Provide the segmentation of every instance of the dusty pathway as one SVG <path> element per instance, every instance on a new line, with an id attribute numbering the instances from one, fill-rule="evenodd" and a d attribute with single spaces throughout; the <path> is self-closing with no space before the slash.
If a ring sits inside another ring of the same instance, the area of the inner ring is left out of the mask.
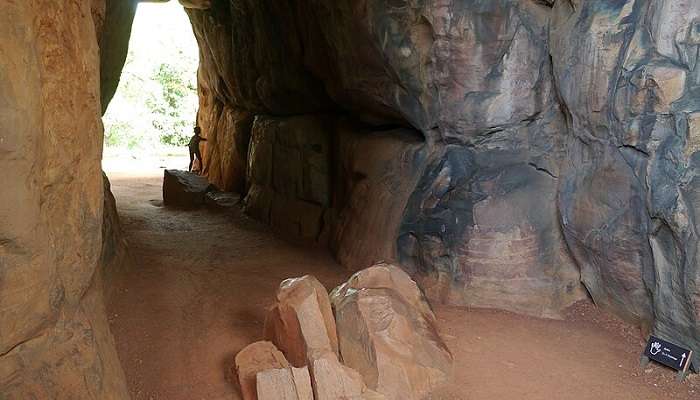
<path id="1" fill-rule="evenodd" d="M 313 273 L 330 289 L 348 276 L 326 252 L 294 246 L 276 238 L 261 226 L 238 213 L 226 214 L 198 211 L 170 210 L 161 206 L 161 172 L 156 165 L 118 165 L 106 163 L 135 264 L 131 271 L 119 279 L 110 307 L 110 320 L 133 399 L 194 400 L 240 399 L 228 371 L 234 354 L 247 344 L 259 338 L 266 309 L 279 282 L 288 277 Z M 488 400 L 495 399 L 593 399 L 700 399 L 700 380 L 695 378 L 682 385 L 673 382 L 674 375 L 656 366 L 647 372 L 638 370 L 638 338 L 619 324 L 587 305 L 582 304 L 571 310 L 568 321 L 547 321 L 487 310 L 469 310 L 441 307 L 437 311 L 441 331 L 456 357 L 455 376 L 452 383 L 435 394 L 434 399 Z M 133 169 L 150 167 L 139 173 Z"/>

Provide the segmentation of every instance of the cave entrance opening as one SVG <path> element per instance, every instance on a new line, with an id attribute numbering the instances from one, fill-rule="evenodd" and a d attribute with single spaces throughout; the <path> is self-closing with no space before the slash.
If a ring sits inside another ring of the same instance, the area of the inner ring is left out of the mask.
<path id="1" fill-rule="evenodd" d="M 199 50 L 187 15 L 180 3 L 171 1 L 166 3 L 139 3 L 136 9 L 126 60 L 115 95 L 109 104 L 103 119 L 105 129 L 104 140 L 103 166 L 108 175 L 135 173 L 156 170 L 166 167 L 184 169 L 188 167 L 188 144 L 195 126 L 198 106 L 197 83 L 197 71 L 199 63 Z M 202 169 L 198 163 L 195 168 Z"/>

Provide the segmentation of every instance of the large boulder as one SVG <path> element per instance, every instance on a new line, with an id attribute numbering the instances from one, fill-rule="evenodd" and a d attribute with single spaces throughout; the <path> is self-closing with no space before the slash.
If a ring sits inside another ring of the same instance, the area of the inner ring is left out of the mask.
<path id="1" fill-rule="evenodd" d="M 207 193 L 215 189 L 214 185 L 210 185 L 206 178 L 197 175 L 189 172 L 177 170 L 164 170 L 163 189 L 163 201 L 166 206 L 173 206 L 187 208 L 197 207 L 205 204 Z"/>
<path id="2" fill-rule="evenodd" d="M 340 363 L 336 355 L 330 354 L 312 361 L 312 377 L 315 399 L 318 400 L 343 400 L 347 399 L 358 400 L 385 400 L 384 396 L 368 388 L 364 382 L 362 376 L 356 371 Z"/>
<path id="3" fill-rule="evenodd" d="M 259 373 L 264 371 L 282 369 L 289 367 L 289 363 L 281 352 L 271 342 L 263 341 L 258 341 L 247 346 L 238 353 L 235 358 L 235 370 L 238 380 L 243 398 L 243 400 L 257 400 L 258 387 L 257 378 Z"/>
<path id="4" fill-rule="evenodd" d="M 308 367 L 300 368 L 291 368 L 282 369 L 273 369 L 260 372 L 257 375 L 257 400 L 314 400 L 313 392 Z"/>
<path id="5" fill-rule="evenodd" d="M 276 296 L 276 303 L 271 309 L 266 319 L 264 331 L 265 338 L 275 343 L 285 354 L 288 360 L 296 367 L 313 365 L 313 360 L 329 355 L 338 356 L 338 344 L 335 321 L 327 291 L 323 285 L 314 277 L 308 275 L 303 277 L 288 279 L 282 282 Z"/>
<path id="6" fill-rule="evenodd" d="M 332 302 L 339 300 L 353 291 L 359 291 L 363 289 L 387 289 L 393 291 L 406 303 L 417 312 L 423 315 L 431 323 L 435 321 L 435 316 L 430 305 L 422 291 L 414 280 L 400 267 L 393 264 L 382 262 L 357 272 L 351 276 L 348 280 L 333 290 L 330 295 Z"/>
<path id="7" fill-rule="evenodd" d="M 438 385 L 448 378 L 451 371 L 452 355 L 438 334 L 435 325 L 435 317 L 427 302 L 414 282 L 399 267 L 382 264 L 357 273 L 350 280 L 333 291 L 331 297 L 337 320 L 341 356 L 344 363 L 359 372 L 370 389 L 377 391 L 392 400 L 416 400 L 424 398 Z"/>

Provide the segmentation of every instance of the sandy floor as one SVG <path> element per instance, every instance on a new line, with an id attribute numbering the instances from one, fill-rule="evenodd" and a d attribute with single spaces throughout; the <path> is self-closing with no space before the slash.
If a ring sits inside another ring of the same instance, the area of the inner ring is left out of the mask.
<path id="1" fill-rule="evenodd" d="M 278 239 L 259 224 L 236 212 L 228 214 L 205 211 L 178 211 L 162 207 L 160 166 L 184 168 L 188 160 L 181 159 L 105 161 L 104 165 L 111 179 L 135 264 L 132 270 L 116 282 L 117 287 L 109 308 L 111 324 L 133 399 L 199 400 L 240 399 L 229 371 L 233 357 L 242 347 L 260 338 L 265 311 L 279 282 L 288 277 L 313 273 L 330 289 L 349 276 L 325 251 L 307 249 Z M 504 398 L 525 400 L 538 399 L 700 399 L 700 379 L 693 377 L 681 385 L 675 382 L 673 373 L 657 366 L 639 370 L 640 339 L 635 331 L 583 302 L 570 309 L 566 321 L 540 320 L 492 310 L 470 310 L 446 307 L 436 308 L 441 332 L 456 358 L 454 378 L 451 383 L 434 394 L 433 399 L 487 400 Z"/>

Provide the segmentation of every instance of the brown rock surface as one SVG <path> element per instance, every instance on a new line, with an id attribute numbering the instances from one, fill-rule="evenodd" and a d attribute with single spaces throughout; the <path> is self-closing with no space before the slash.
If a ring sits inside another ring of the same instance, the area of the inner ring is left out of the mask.
<path id="1" fill-rule="evenodd" d="M 435 317 L 429 303 L 418 286 L 405 271 L 396 265 L 384 263 L 379 263 L 355 273 L 344 283 L 337 287 L 331 292 L 330 297 L 332 302 L 339 300 L 348 295 L 353 291 L 364 289 L 388 289 L 394 291 L 401 299 L 431 322 L 434 322 Z"/>
<path id="2" fill-rule="evenodd" d="M 370 149 L 336 128 L 330 141 L 331 204 L 320 206 L 277 194 L 277 187 L 294 186 L 301 174 L 277 174 L 274 188 L 252 182 L 249 195 L 251 214 L 294 235 L 328 239 L 339 261 L 353 269 L 382 260 L 399 260 L 435 301 L 472 307 L 494 307 L 542 317 L 562 318 L 562 310 L 585 295 L 581 280 L 597 303 L 632 321 L 692 345 L 700 340 L 697 288 L 695 200 L 697 135 L 698 89 L 699 3 L 693 0 L 587 1 L 445 0 L 392 5 L 377 0 L 341 1 L 302 0 L 285 4 L 242 1 L 233 6 L 189 12 L 202 48 L 202 84 L 225 106 L 283 120 L 321 111 L 373 125 L 366 131 L 411 127 L 398 135 L 418 134 L 426 140 L 420 152 L 377 140 Z M 249 172 L 267 171 L 266 162 L 249 163 Z M 405 161 L 418 152 L 423 157 Z"/>
<path id="3" fill-rule="evenodd" d="M 206 178 L 197 175 L 186 171 L 174 170 L 168 170 L 164 170 L 163 187 L 163 201 L 166 206 L 173 206 L 186 208 L 190 208 L 205 205 L 206 194 L 214 189 L 213 185 L 210 185 Z"/>
<path id="4" fill-rule="evenodd" d="M 211 6 L 211 0 L 179 0 L 179 1 L 185 8 L 200 9 L 209 9 Z"/>
<path id="5" fill-rule="evenodd" d="M 340 363 L 335 355 L 331 355 L 313 360 L 312 369 L 312 376 L 315 399 L 318 400 L 383 400 L 385 397 L 367 388 L 363 381 L 362 376 L 356 371 Z"/>
<path id="6" fill-rule="evenodd" d="M 246 176 L 247 156 L 253 119 L 252 115 L 246 111 L 225 106 L 212 95 L 211 89 L 202 81 L 199 86 L 200 106 L 198 112 L 198 123 L 208 141 L 202 152 L 204 160 L 203 168 L 209 181 L 222 190 L 244 193 L 246 186 Z"/>
<path id="7" fill-rule="evenodd" d="M 289 364 L 282 353 L 270 342 L 264 341 L 260 341 L 251 344 L 246 347 L 237 354 L 235 358 L 235 369 L 242 395 L 244 400 L 257 400 L 259 391 L 258 374 L 264 371 L 273 370 L 286 370 Z"/>
<path id="8" fill-rule="evenodd" d="M 331 197 L 330 185 L 331 181 L 330 148 L 332 130 L 334 121 L 329 116 L 319 115 L 310 115 L 290 118 L 256 117 L 252 130 L 248 163 L 248 179 L 249 191 L 245 200 L 247 213 L 266 222 L 290 236 L 314 241 L 321 240 L 324 227 L 324 215 L 330 205 Z"/>
<path id="9" fill-rule="evenodd" d="M 93 0 L 93 6 L 98 17 L 95 21 L 100 51 L 100 99 L 102 115 L 106 112 L 108 104 L 116 92 L 120 81 L 122 69 L 126 60 L 132 24 L 138 4 L 138 0 Z"/>
<path id="10" fill-rule="evenodd" d="M 11 399 L 128 399 L 128 394 L 104 311 L 99 271 L 104 201 L 100 158 L 102 142 L 99 60 L 96 26 L 93 11 L 103 9 L 87 1 L 63 3 L 44 0 L 3 2 L 0 14 L 0 137 L 0 167 L 4 171 L 0 193 L 0 361 L 0 397 Z"/>
<path id="11" fill-rule="evenodd" d="M 300 368 L 291 368 L 282 369 L 273 369 L 259 372 L 257 376 L 257 400 L 314 400 L 310 377 L 308 367 Z"/>
<path id="12" fill-rule="evenodd" d="M 368 0 L 218 1 L 185 0 L 201 51 L 200 90 L 202 109 L 199 120 L 214 145 L 207 152 L 211 180 L 231 189 L 247 188 L 248 212 L 286 233 L 318 242 L 329 240 L 341 262 L 354 268 L 369 262 L 398 259 L 435 301 L 476 307 L 495 307 L 538 316 L 561 317 L 561 310 L 582 296 L 581 280 L 597 304 L 664 337 L 690 347 L 700 347 L 699 241 L 700 159 L 698 148 L 700 5 L 697 0 L 604 1 L 456 0 L 413 2 Z M 125 392 L 100 303 L 100 249 L 109 250 L 110 216 L 104 217 L 104 190 L 100 175 L 101 127 L 99 117 L 117 87 L 136 1 L 99 0 L 68 2 L 33 0 L 5 2 L 0 18 L 0 106 L 0 169 L 6 172 L 0 197 L 0 389 L 10 397 L 121 398 Z M 370 135 L 357 139 L 335 123 L 343 118 Z M 397 310 L 404 298 L 374 289 Z M 403 140 L 377 139 L 388 131 Z"/>
<path id="13" fill-rule="evenodd" d="M 105 299 L 108 300 L 112 291 L 112 286 L 114 278 L 124 272 L 129 268 L 131 262 L 128 250 L 128 245 L 118 216 L 116 201 L 111 192 L 111 186 L 107 177 L 103 172 L 104 192 L 104 212 L 102 228 L 102 235 L 101 264 L 102 269 L 101 276 Z"/>
<path id="14" fill-rule="evenodd" d="M 697 209 L 699 188 L 697 179 L 698 153 L 694 148 L 693 127 L 687 118 L 699 110 L 698 49 L 700 45 L 700 3 L 692 0 L 658 0 L 644 3 L 631 0 L 612 2 L 556 2 L 553 9 L 550 36 L 552 60 L 561 100 L 568 113 L 568 132 L 571 137 L 567 147 L 568 158 L 562 163 L 563 178 L 558 191 L 558 207 L 567 244 L 581 270 L 582 281 L 597 304 L 658 334 L 690 347 L 700 347 L 700 313 Z"/>
<path id="15" fill-rule="evenodd" d="M 296 367 L 312 365 L 313 360 L 330 354 L 337 356 L 338 352 L 338 342 L 335 321 L 327 291 L 323 285 L 314 277 L 308 276 L 288 279 L 281 283 L 276 296 L 276 303 L 270 311 L 265 321 L 265 338 L 276 344 L 279 349 L 283 351 L 290 363 Z"/>
<path id="16" fill-rule="evenodd" d="M 381 393 L 388 399 L 422 399 L 448 378 L 451 372 L 452 356 L 437 332 L 435 325 L 435 316 L 414 282 L 398 267 L 386 265 L 379 265 L 357 273 L 347 282 L 334 290 L 331 297 L 337 320 L 341 357 L 346 365 L 360 372 L 369 388 Z"/>
<path id="17" fill-rule="evenodd" d="M 335 214 L 329 244 L 339 262 L 345 267 L 354 271 L 384 260 L 394 260 L 398 259 L 397 242 L 405 208 L 419 178 L 427 164 L 428 147 L 420 135 L 407 129 L 398 129 L 378 132 L 343 122 L 338 127 L 334 144 L 334 167 L 333 210 Z"/>

